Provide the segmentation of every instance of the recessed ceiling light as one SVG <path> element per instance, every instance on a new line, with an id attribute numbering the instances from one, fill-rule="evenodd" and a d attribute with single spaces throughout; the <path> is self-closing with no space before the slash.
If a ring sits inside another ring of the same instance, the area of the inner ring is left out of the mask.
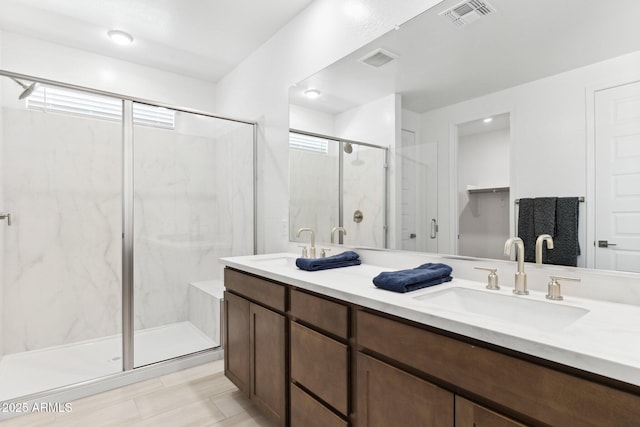
<path id="1" fill-rule="evenodd" d="M 310 99 L 315 99 L 319 97 L 321 92 L 315 89 L 309 89 L 304 92 L 305 96 Z"/>
<path id="2" fill-rule="evenodd" d="M 133 37 L 125 31 L 117 30 L 111 30 L 107 32 L 108 37 L 115 43 L 122 46 L 129 45 L 134 41 Z"/>
<path id="3" fill-rule="evenodd" d="M 362 21 L 366 19 L 369 15 L 369 10 L 365 4 L 360 0 L 348 0 L 344 5 L 344 11 L 346 15 L 356 20 Z"/>
<path id="4" fill-rule="evenodd" d="M 490 118 L 486 118 L 482 121 L 485 123 L 489 123 L 492 122 L 493 118 L 489 117 Z"/>

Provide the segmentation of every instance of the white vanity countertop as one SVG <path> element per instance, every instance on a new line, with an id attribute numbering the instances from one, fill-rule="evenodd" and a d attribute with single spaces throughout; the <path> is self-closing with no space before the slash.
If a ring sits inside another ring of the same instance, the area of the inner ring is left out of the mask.
<path id="1" fill-rule="evenodd" d="M 343 268 L 311 272 L 298 269 L 294 264 L 296 255 L 289 253 L 221 258 L 224 265 L 321 294 L 427 325 L 611 378 L 635 385 L 640 387 L 640 307 L 568 296 L 562 301 L 548 301 L 543 292 L 532 291 L 526 296 L 513 295 L 512 288 L 503 286 L 497 291 L 485 290 L 485 283 L 454 278 L 451 282 L 403 294 L 379 289 L 373 285 L 372 279 L 382 271 L 391 271 L 395 269 L 367 264 Z M 529 321 L 510 322 L 492 317 L 459 310 L 452 310 L 414 298 L 428 294 L 440 292 L 452 288 L 463 288 L 503 296 L 507 305 L 514 299 L 525 299 L 543 304 L 555 304 L 589 310 L 583 316 L 571 323 L 555 327 L 553 318 Z"/>

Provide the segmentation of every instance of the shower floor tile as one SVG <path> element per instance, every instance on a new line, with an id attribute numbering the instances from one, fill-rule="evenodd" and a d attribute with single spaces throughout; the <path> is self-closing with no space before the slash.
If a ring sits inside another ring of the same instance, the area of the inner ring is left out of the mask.
<path id="1" fill-rule="evenodd" d="M 63 386 L 93 379 L 122 371 L 121 335 L 117 335 L 66 345 L 8 355 L 0 358 L 0 401 L 6 400 Z M 188 321 L 137 331 L 134 336 L 134 366 L 137 367 L 214 347 L 218 345 Z"/>

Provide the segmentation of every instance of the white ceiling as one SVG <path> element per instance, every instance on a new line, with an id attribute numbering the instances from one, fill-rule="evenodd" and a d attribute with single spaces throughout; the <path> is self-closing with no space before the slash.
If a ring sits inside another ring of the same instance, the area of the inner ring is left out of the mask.
<path id="1" fill-rule="evenodd" d="M 216 82 L 272 36 L 284 25 L 310 4 L 312 0 L 92 0 L 0 0 L 0 28 L 6 31 L 39 38 L 56 43 L 145 65 L 209 81 Z M 119 29 L 130 33 L 136 39 L 132 45 L 124 47 L 115 45 L 107 39 L 106 32 L 110 29 Z"/>
<path id="2" fill-rule="evenodd" d="M 461 0 L 445 0 L 428 11 L 322 71 L 299 83 L 291 92 L 291 103 L 335 114 L 393 93 L 401 94 L 403 107 L 419 113 L 486 94 L 634 51 L 640 50 L 640 0 L 537 0 L 531 1 L 487 0 L 497 11 L 462 28 L 456 26 L 438 14 L 457 4 Z M 357 62 L 360 57 L 379 48 L 383 48 L 400 56 L 379 69 Z M 301 95 L 308 88 L 315 88 L 323 92 L 322 96 L 310 102 Z"/>

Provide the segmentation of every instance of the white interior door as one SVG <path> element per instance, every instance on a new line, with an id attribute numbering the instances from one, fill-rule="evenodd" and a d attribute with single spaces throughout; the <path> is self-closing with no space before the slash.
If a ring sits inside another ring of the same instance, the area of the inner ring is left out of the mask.
<path id="1" fill-rule="evenodd" d="M 595 163 L 596 188 L 595 215 L 596 239 L 595 246 L 595 267 L 601 269 L 640 272 L 640 83 L 633 83 L 597 92 L 595 98 Z"/>
<path id="2" fill-rule="evenodd" d="M 437 144 L 417 144 L 415 132 L 402 130 L 401 161 L 401 207 L 400 211 L 401 223 L 400 243 L 401 249 L 416 251 L 437 252 L 438 244 L 437 221 Z"/>

